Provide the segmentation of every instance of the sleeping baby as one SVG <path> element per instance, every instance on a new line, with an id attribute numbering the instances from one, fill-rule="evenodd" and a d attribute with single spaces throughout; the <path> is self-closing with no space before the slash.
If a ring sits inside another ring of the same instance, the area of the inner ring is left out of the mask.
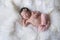
<path id="1" fill-rule="evenodd" d="M 46 14 L 42 14 L 41 12 L 37 11 L 32 11 L 25 7 L 23 7 L 22 9 L 21 7 L 20 14 L 22 18 L 22 25 L 25 26 L 29 26 L 27 25 L 31 24 L 35 26 L 41 31 L 43 31 L 47 30 L 50 24 L 49 16 Z"/>

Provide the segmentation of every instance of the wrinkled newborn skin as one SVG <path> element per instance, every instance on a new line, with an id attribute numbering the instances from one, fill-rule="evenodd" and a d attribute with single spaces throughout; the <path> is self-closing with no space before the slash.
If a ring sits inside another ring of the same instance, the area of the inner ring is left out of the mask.
<path id="1" fill-rule="evenodd" d="M 21 16 L 24 18 L 22 20 L 23 26 L 27 26 L 27 25 L 31 24 L 37 27 L 39 29 L 37 30 L 44 31 L 47 29 L 48 29 L 50 22 L 47 14 L 41 14 L 40 12 L 36 11 L 31 11 L 31 15 L 29 16 L 28 17 L 29 13 L 28 10 L 24 9 L 21 13 Z M 25 10 L 25 11 L 24 12 L 24 10 Z"/>
<path id="2" fill-rule="evenodd" d="M 39 29 L 42 31 L 47 30 L 49 28 L 50 24 L 50 19 L 48 14 L 41 14 L 41 24 Z"/>
<path id="3" fill-rule="evenodd" d="M 49 17 L 47 14 L 42 14 L 39 12 L 35 12 L 37 11 L 31 13 L 33 14 L 31 15 L 30 19 L 27 20 L 26 23 L 30 23 L 38 28 L 38 30 L 43 31 L 47 30 L 50 24 Z"/>
<path id="4" fill-rule="evenodd" d="M 32 14 L 30 18 L 25 22 L 30 23 L 33 25 L 37 27 L 41 24 L 41 16 L 40 12 L 36 12 L 36 10 L 34 13 L 34 11 L 30 14 Z"/>

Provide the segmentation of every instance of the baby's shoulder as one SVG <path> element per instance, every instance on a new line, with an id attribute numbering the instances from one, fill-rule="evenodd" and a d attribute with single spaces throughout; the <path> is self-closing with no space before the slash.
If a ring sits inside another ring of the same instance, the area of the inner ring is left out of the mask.
<path id="1" fill-rule="evenodd" d="M 37 15 L 35 16 L 40 15 L 42 14 L 38 11 L 34 11 L 33 10 L 32 15 Z"/>

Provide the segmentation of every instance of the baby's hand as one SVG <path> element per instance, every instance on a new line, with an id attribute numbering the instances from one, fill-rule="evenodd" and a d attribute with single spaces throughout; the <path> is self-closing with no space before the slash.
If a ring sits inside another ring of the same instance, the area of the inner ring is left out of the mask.
<path id="1" fill-rule="evenodd" d="M 25 26 L 27 24 L 25 22 L 27 21 L 23 19 L 22 21 L 22 25 Z"/>
<path id="2" fill-rule="evenodd" d="M 30 23 L 29 24 L 29 20 L 24 20 L 23 22 L 23 26 L 27 27 Z"/>

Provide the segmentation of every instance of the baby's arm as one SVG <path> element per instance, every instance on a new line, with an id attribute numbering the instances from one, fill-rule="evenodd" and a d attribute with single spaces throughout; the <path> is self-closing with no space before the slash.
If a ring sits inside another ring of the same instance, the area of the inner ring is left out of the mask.
<path id="1" fill-rule="evenodd" d="M 25 26 L 25 24 L 26 20 L 24 18 L 22 21 L 22 25 Z"/>
<path id="2" fill-rule="evenodd" d="M 26 22 L 25 26 L 28 26 L 30 24 L 30 20 L 28 20 L 30 19 L 26 20 Z"/>
<path id="3" fill-rule="evenodd" d="M 28 26 L 29 23 L 28 20 L 23 19 L 23 26 Z"/>

